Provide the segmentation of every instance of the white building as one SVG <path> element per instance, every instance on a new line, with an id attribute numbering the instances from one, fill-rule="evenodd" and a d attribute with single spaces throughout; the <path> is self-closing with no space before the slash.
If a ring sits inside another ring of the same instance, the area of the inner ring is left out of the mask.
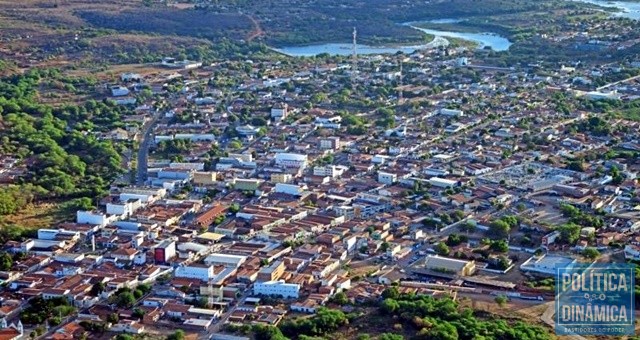
<path id="1" fill-rule="evenodd" d="M 274 106 L 271 110 L 270 114 L 271 118 L 273 118 L 277 121 L 279 121 L 286 118 L 288 114 L 288 104 L 284 103 L 286 104 L 279 104 Z"/>
<path id="2" fill-rule="evenodd" d="M 202 171 L 204 170 L 205 164 L 201 162 L 194 163 L 178 162 L 173 162 L 169 164 L 169 167 L 175 169 L 189 169 L 198 171 Z"/>
<path id="3" fill-rule="evenodd" d="M 296 154 L 290 153 L 277 153 L 275 159 L 275 164 L 279 166 L 290 168 L 302 168 L 306 167 L 308 160 L 307 155 Z"/>
<path id="4" fill-rule="evenodd" d="M 116 97 L 125 96 L 129 95 L 130 92 L 129 89 L 123 86 L 115 86 L 111 87 L 111 92 L 112 96 Z"/>
<path id="5" fill-rule="evenodd" d="M 112 220 L 105 214 L 100 212 L 94 211 L 77 211 L 77 218 L 76 222 L 80 224 L 89 224 L 94 225 L 105 226 Z"/>
<path id="6" fill-rule="evenodd" d="M 440 115 L 448 116 L 453 117 L 460 117 L 464 116 L 464 112 L 462 110 L 452 109 L 448 109 L 444 108 L 439 110 Z"/>
<path id="7" fill-rule="evenodd" d="M 346 167 L 342 166 L 328 165 L 324 165 L 326 166 L 318 166 L 314 167 L 313 171 L 313 175 L 316 176 L 324 176 L 322 177 L 328 176 L 333 178 L 338 177 L 340 177 L 347 169 Z"/>
<path id="8" fill-rule="evenodd" d="M 175 271 L 175 277 L 187 278 L 198 279 L 203 281 L 207 281 L 215 277 L 214 268 L 212 265 L 201 265 L 193 264 L 191 265 L 178 267 Z"/>
<path id="9" fill-rule="evenodd" d="M 626 245 L 624 249 L 624 251 L 625 259 L 630 260 L 636 260 L 634 261 L 640 260 L 640 247 L 639 247 L 635 245 Z"/>
<path id="10" fill-rule="evenodd" d="M 378 174 L 378 182 L 381 183 L 390 185 L 396 182 L 397 180 L 397 176 L 396 174 L 379 171 Z"/>
<path id="11" fill-rule="evenodd" d="M 332 136 L 334 137 L 329 137 L 320 139 L 319 142 L 319 146 L 321 150 L 335 150 L 339 149 L 341 145 L 340 142 L 340 138 L 338 137 Z"/>
<path id="12" fill-rule="evenodd" d="M 298 298 L 299 296 L 300 285 L 296 284 L 286 283 L 283 279 L 278 281 L 273 281 L 259 282 L 254 284 L 253 290 L 255 295 L 281 296 L 285 298 Z"/>
<path id="13" fill-rule="evenodd" d="M 245 262 L 247 257 L 246 256 L 227 254 L 218 253 L 214 253 L 206 257 L 204 261 L 205 265 L 223 265 L 227 267 L 233 267 L 237 268 Z"/>
<path id="14" fill-rule="evenodd" d="M 304 188 L 300 186 L 292 184 L 278 183 L 277 183 L 275 187 L 274 192 L 279 193 L 287 194 L 295 196 L 300 196 L 304 190 Z"/>
<path id="15" fill-rule="evenodd" d="M 458 185 L 458 181 L 445 179 L 437 177 L 433 177 L 428 180 L 428 181 L 431 185 L 436 187 L 445 188 L 453 187 Z"/>

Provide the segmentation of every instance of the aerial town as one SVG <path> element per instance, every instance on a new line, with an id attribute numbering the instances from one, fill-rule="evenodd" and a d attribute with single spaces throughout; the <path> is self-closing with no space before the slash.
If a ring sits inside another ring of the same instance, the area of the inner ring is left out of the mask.
<path id="1" fill-rule="evenodd" d="M 73 208 L 70 217 L 15 237 L 2 237 L 0 256 L 0 339 L 108 339 L 119 335 L 228 340 L 282 338 L 255 336 L 255 331 L 275 328 L 290 334 L 322 335 L 319 326 L 288 319 L 322 317 L 338 310 L 343 319 L 344 338 L 402 339 L 364 327 L 355 314 L 397 295 L 450 296 L 459 303 L 506 315 L 526 309 L 531 325 L 553 326 L 554 273 L 558 265 L 640 261 L 640 57 L 607 64 L 589 62 L 495 65 L 489 50 L 479 51 L 463 45 L 392 54 L 358 54 L 355 47 L 343 56 L 290 58 L 285 56 L 205 63 L 171 55 L 155 61 L 96 73 L 93 82 L 76 81 L 73 91 L 56 89 L 57 97 L 72 92 L 110 109 L 118 118 L 94 115 L 96 129 L 86 129 L 97 142 L 116 144 L 123 170 L 97 197 Z M 37 157 L 22 157 L 0 151 L 0 183 L 21 186 Z M 553 39 L 578 39 L 582 45 L 607 50 L 625 49 L 630 43 L 587 32 Z M 0 124 L 9 130 L 22 126 L 15 113 L 0 100 Z M 390 333 L 406 334 L 408 328 L 398 319 L 387 324 Z M 388 312 L 398 309 L 386 300 L 380 308 Z M 325 325 L 324 333 L 340 329 Z M 41 86 L 56 87 L 54 79 Z"/>

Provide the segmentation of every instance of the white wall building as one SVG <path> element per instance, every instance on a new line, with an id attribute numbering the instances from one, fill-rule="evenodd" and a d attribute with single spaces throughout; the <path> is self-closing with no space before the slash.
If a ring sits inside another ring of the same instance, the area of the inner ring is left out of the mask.
<path id="1" fill-rule="evenodd" d="M 304 188 L 300 186 L 292 184 L 278 183 L 277 183 L 274 190 L 277 193 L 290 194 L 288 195 L 300 196 L 304 190 Z"/>
<path id="2" fill-rule="evenodd" d="M 460 117 L 464 116 L 464 112 L 462 110 L 452 109 L 448 109 L 444 108 L 439 110 L 440 115 L 448 116 L 453 117 Z"/>
<path id="3" fill-rule="evenodd" d="M 253 290 L 255 295 L 281 296 L 285 298 L 298 298 L 299 296 L 300 285 L 296 284 L 286 283 L 283 279 L 278 281 L 273 281 L 259 282 L 254 284 Z"/>
<path id="4" fill-rule="evenodd" d="M 112 220 L 105 214 L 100 212 L 94 211 L 77 211 L 77 218 L 76 222 L 80 224 L 89 224 L 94 225 L 105 226 Z"/>
<path id="5" fill-rule="evenodd" d="M 245 256 L 228 254 L 214 253 L 205 258 L 204 263 L 208 265 L 223 265 L 227 267 L 238 267 L 245 262 L 247 257 Z"/>
<path id="6" fill-rule="evenodd" d="M 212 265 L 191 265 L 187 266 L 183 266 L 179 267 L 175 270 L 175 277 L 188 278 L 198 279 L 203 281 L 207 281 L 215 277 L 214 268 Z"/>
<path id="7" fill-rule="evenodd" d="M 307 155 L 296 154 L 290 153 L 277 153 L 275 159 L 275 164 L 279 166 L 285 167 L 302 168 L 306 167 L 308 160 Z"/>
<path id="8" fill-rule="evenodd" d="M 378 182 L 381 183 L 390 185 L 396 182 L 397 180 L 397 176 L 396 174 L 379 171 L 378 174 Z"/>

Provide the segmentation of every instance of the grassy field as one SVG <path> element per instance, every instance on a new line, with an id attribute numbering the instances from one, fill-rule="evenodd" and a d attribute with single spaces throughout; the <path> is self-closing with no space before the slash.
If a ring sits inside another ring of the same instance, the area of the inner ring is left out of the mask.
<path id="1" fill-rule="evenodd" d="M 40 203 L 30 204 L 25 208 L 15 214 L 0 217 L 0 228 L 9 225 L 16 225 L 21 226 L 27 229 L 31 229 L 48 228 L 65 221 L 71 221 L 75 219 L 75 213 L 70 209 L 66 209 L 60 204 L 56 202 L 48 202 L 46 203 Z"/>

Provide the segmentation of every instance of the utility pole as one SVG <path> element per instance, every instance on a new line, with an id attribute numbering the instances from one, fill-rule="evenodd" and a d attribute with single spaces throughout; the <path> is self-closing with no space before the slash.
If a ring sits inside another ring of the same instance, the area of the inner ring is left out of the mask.
<path id="1" fill-rule="evenodd" d="M 403 84 L 403 64 L 401 58 L 399 62 L 400 69 L 398 91 L 398 103 L 400 106 L 403 102 L 403 88 L 402 90 Z"/>
<path id="2" fill-rule="evenodd" d="M 353 29 L 352 54 L 352 75 L 351 73 L 352 82 L 354 82 L 356 76 L 358 64 L 357 51 L 357 30 L 355 26 Z"/>

